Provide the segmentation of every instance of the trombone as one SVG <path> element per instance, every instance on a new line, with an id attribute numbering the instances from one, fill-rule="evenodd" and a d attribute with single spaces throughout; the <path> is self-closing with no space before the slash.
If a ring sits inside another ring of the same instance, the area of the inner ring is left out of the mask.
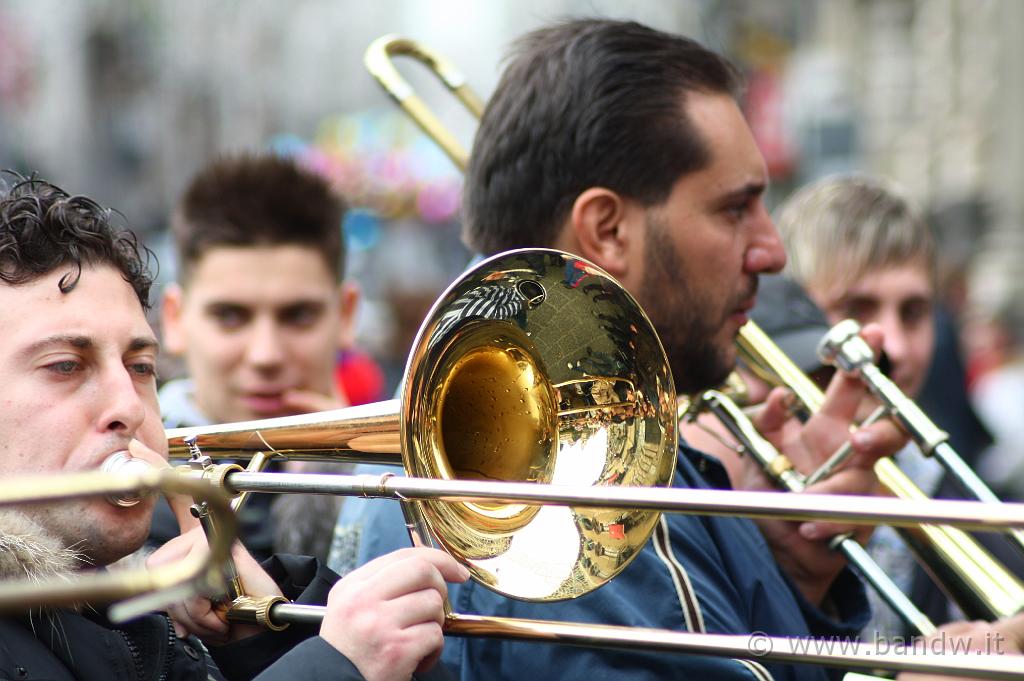
<path id="1" fill-rule="evenodd" d="M 211 594 L 225 588 L 221 566 L 228 560 L 237 525 L 227 494 L 204 481 L 186 478 L 171 470 L 159 470 L 115 465 L 107 472 L 96 471 L 70 474 L 25 477 L 8 480 L 0 491 L 0 506 L 21 506 L 59 502 L 82 497 L 105 497 L 115 505 L 130 505 L 144 495 L 160 492 L 191 495 L 205 502 L 214 514 L 222 531 L 206 556 L 192 555 L 178 562 L 146 569 L 88 574 L 71 578 L 59 577 L 43 581 L 23 580 L 0 582 L 0 611 L 11 612 L 37 607 L 117 601 L 109 610 L 109 618 L 115 622 L 124 621 L 191 596 Z"/>

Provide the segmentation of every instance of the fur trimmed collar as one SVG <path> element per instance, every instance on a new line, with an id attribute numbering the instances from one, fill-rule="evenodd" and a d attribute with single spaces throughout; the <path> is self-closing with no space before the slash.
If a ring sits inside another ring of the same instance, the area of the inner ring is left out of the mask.
<path id="1" fill-rule="evenodd" d="M 0 510 L 0 580 L 7 581 L 21 579 L 28 579 L 35 582 L 61 577 L 69 577 L 83 562 L 83 556 L 73 549 L 63 546 L 61 541 L 47 532 L 42 526 L 21 511 Z"/>

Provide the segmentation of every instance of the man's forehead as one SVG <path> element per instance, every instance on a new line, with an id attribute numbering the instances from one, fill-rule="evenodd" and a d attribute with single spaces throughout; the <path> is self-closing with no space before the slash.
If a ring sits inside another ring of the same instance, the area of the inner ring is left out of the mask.
<path id="1" fill-rule="evenodd" d="M 857 272 L 857 262 L 844 262 L 840 257 L 835 260 L 837 266 L 830 269 L 837 274 L 830 278 L 823 277 L 819 285 L 831 299 L 874 296 L 897 292 L 917 295 L 930 296 L 934 293 L 934 284 L 930 269 L 925 259 L 914 259 L 899 263 L 865 267 Z"/>
<path id="2" fill-rule="evenodd" d="M 289 299 L 327 298 L 335 294 L 339 284 L 326 265 L 321 254 L 312 248 L 299 246 L 268 246 L 264 247 L 218 247 L 207 252 L 199 259 L 187 280 L 183 282 L 183 290 L 186 296 L 206 301 L 213 300 L 249 305 L 261 304 L 271 300 L 279 302 Z"/>
<path id="3" fill-rule="evenodd" d="M 710 94 L 695 92 L 687 96 L 685 106 L 686 114 L 704 141 L 709 160 L 702 171 L 698 171 L 695 175 L 702 174 L 709 180 L 715 183 L 715 188 L 724 194 L 741 190 L 745 187 L 766 187 L 768 180 L 766 165 L 747 122 L 734 99 L 727 94 Z"/>
<path id="4" fill-rule="evenodd" d="M 67 291 L 60 291 L 59 282 L 68 272 L 55 271 L 27 283 L 14 286 L 0 284 L 0 327 L 4 328 L 7 341 L 4 346 L 21 352 L 46 340 L 60 341 L 69 346 L 112 344 L 122 349 L 143 339 L 156 342 L 134 289 L 113 268 L 84 268 L 75 286 Z"/>

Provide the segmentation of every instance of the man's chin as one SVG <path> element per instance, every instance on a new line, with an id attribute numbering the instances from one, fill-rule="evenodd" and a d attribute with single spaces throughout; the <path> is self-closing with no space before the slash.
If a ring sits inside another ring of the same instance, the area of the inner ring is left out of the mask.
<path id="1" fill-rule="evenodd" d="M 135 506 L 127 508 L 120 508 L 110 505 L 109 509 L 103 508 L 93 515 L 92 526 L 80 533 L 77 540 L 81 542 L 80 550 L 88 557 L 90 563 L 96 566 L 108 565 L 136 551 L 143 546 L 150 533 L 154 499 L 146 499 Z M 72 542 L 76 539 L 68 537 Z"/>
<path id="2" fill-rule="evenodd" d="M 727 357 L 715 356 L 706 356 L 703 361 L 689 360 L 683 372 L 674 372 L 677 392 L 684 395 L 692 395 L 708 390 L 722 387 L 735 366 L 735 353 Z"/>

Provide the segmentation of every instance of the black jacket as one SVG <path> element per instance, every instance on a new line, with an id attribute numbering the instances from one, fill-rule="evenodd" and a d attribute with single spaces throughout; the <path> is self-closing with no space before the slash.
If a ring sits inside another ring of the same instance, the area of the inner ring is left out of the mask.
<path id="1" fill-rule="evenodd" d="M 195 637 L 178 639 L 166 614 L 150 614 L 126 624 L 113 625 L 100 613 L 85 608 L 81 613 L 63 610 L 0 619 L 0 681 L 232 681 L 236 679 L 256 679 L 263 681 L 361 681 L 363 677 L 351 662 L 317 635 L 315 627 L 292 627 L 281 633 L 268 632 L 209 651 Z M 285 595 L 302 603 L 322 604 L 337 576 L 311 559 L 293 556 L 274 556 L 263 566 L 278 583 Z M 446 678 L 442 669 L 424 678 Z"/>

